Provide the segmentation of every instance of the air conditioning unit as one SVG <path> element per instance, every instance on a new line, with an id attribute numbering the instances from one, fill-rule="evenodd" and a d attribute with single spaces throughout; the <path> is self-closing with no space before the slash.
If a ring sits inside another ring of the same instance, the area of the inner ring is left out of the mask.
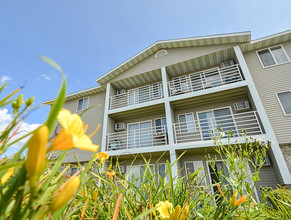
<path id="1" fill-rule="evenodd" d="M 124 131 L 125 129 L 125 123 L 116 123 L 115 126 L 115 131 Z"/>
<path id="2" fill-rule="evenodd" d="M 231 60 L 221 63 L 221 66 L 222 68 L 234 65 L 234 61 L 232 60 Z"/>
<path id="3" fill-rule="evenodd" d="M 263 166 L 270 166 L 271 164 L 269 157 L 266 155 L 267 156 L 263 157 L 263 162 L 264 160 Z M 258 159 L 256 166 L 259 166 L 260 161 Z M 254 164 L 257 162 L 254 160 L 256 160 L 254 156 L 253 159 Z"/>
<path id="4" fill-rule="evenodd" d="M 248 101 L 242 101 L 240 102 L 234 103 L 234 107 L 235 111 L 239 111 L 248 110 L 250 109 L 250 106 Z"/>
<path id="5" fill-rule="evenodd" d="M 124 89 L 119 89 L 121 90 L 117 90 L 116 93 L 118 95 L 125 94 L 126 92 L 126 90 Z"/>

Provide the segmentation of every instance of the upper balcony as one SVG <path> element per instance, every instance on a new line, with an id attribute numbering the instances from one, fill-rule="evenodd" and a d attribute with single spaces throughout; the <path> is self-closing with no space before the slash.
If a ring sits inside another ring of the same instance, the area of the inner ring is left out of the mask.
<path id="1" fill-rule="evenodd" d="M 135 105 L 152 101 L 160 99 L 164 97 L 163 90 L 162 82 L 158 82 L 150 85 L 147 85 L 132 89 L 128 90 L 129 91 L 121 90 L 119 94 L 111 96 L 110 99 L 110 105 L 109 109 L 111 110 L 123 107 Z"/>
<path id="2" fill-rule="evenodd" d="M 107 134 L 107 151 L 118 150 L 130 150 L 128 149 L 147 147 L 167 145 L 168 144 L 167 127 L 166 125 L 162 126 L 158 126 L 152 127 L 150 122 L 144 122 L 140 123 L 130 124 L 127 131 L 117 132 Z"/>
<path id="3" fill-rule="evenodd" d="M 173 80 L 168 82 L 170 96 L 174 96 L 186 93 L 189 93 L 197 91 L 225 85 L 241 81 L 244 81 L 238 64 L 234 64 L 236 65 L 232 65 L 225 67 L 218 67 L 203 71 L 193 73 L 174 78 Z"/>
<path id="4" fill-rule="evenodd" d="M 211 140 L 214 136 L 218 136 L 219 128 L 226 132 L 222 135 L 228 138 L 228 132 L 232 131 L 232 137 L 242 137 L 245 135 L 250 136 L 257 135 L 261 135 L 265 133 L 262 128 L 256 111 L 249 111 L 241 113 L 235 114 L 231 114 L 227 111 L 227 107 L 226 109 L 216 110 L 218 113 L 211 111 L 200 113 L 198 114 L 199 120 L 192 120 L 176 123 L 173 124 L 175 143 L 197 142 Z M 224 116 L 220 114 L 226 113 Z M 222 116 L 216 116 L 220 115 Z"/>

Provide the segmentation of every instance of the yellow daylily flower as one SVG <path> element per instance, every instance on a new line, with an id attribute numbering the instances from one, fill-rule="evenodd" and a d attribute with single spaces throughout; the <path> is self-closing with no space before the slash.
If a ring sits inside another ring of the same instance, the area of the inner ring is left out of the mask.
<path id="1" fill-rule="evenodd" d="M 62 129 L 60 132 L 52 142 L 51 146 L 49 147 L 49 151 L 61 150 L 77 148 L 88 151 L 95 152 L 98 150 L 99 146 L 93 144 L 89 136 L 85 134 L 87 130 L 87 125 L 83 126 L 83 124 L 80 116 L 76 114 L 72 114 L 66 109 L 62 109 L 59 113 L 57 118 L 59 122 L 62 127 Z"/>
<path id="2" fill-rule="evenodd" d="M 106 172 L 107 176 L 111 179 L 113 179 L 113 177 L 116 173 L 113 171 L 109 172 Z"/>
<path id="3" fill-rule="evenodd" d="M 189 210 L 189 206 L 188 205 L 183 209 L 182 209 L 179 220 L 185 220 L 188 215 Z"/>
<path id="4" fill-rule="evenodd" d="M 247 197 L 247 195 L 243 195 L 242 197 L 235 202 L 235 206 L 239 206 L 241 204 L 246 201 Z"/>
<path id="5" fill-rule="evenodd" d="M 71 178 L 61 187 L 63 189 L 61 189 L 53 200 L 49 207 L 49 211 L 51 212 L 54 212 L 58 210 L 64 206 L 73 196 L 77 190 L 80 184 L 80 178 L 77 176 L 75 176 Z"/>
<path id="6" fill-rule="evenodd" d="M 29 175 L 29 182 L 31 187 L 33 187 L 37 185 L 39 180 L 39 178 L 45 168 L 47 162 L 46 157 L 47 149 L 47 145 L 49 138 L 49 130 L 47 126 L 46 125 L 42 125 L 41 127 L 36 130 L 30 139 L 28 143 L 28 146 L 27 159 L 25 164 L 27 172 Z"/>
<path id="7" fill-rule="evenodd" d="M 4 185 L 13 174 L 15 169 L 16 168 L 12 167 L 10 168 L 9 168 L 7 172 L 1 177 L 1 185 Z"/>
<path id="8" fill-rule="evenodd" d="M 109 155 L 105 152 L 99 152 L 101 153 L 97 153 L 95 157 L 96 159 L 97 157 L 98 161 L 99 159 L 102 164 L 106 161 L 105 160 L 109 159 Z"/>
<path id="9" fill-rule="evenodd" d="M 160 202 L 157 204 L 156 203 L 157 211 L 159 211 L 160 215 L 163 219 L 168 218 L 169 218 L 173 210 L 173 206 L 172 203 L 171 203 L 167 201 L 163 202 L 162 201 Z"/>

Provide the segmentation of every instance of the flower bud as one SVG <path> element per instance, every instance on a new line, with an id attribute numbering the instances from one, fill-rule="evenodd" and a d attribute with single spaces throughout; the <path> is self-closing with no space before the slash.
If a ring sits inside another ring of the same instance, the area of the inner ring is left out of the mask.
<path id="1" fill-rule="evenodd" d="M 49 137 L 49 131 L 47 126 L 46 125 L 42 125 L 41 127 L 36 130 L 30 139 L 28 143 L 28 148 L 26 164 L 26 169 L 29 175 L 29 179 L 30 185 L 31 187 L 35 187 L 38 184 L 39 178 L 43 171 L 46 165 L 47 161 L 46 162 L 47 145 Z"/>
<path id="2" fill-rule="evenodd" d="M 4 185 L 7 181 L 13 174 L 15 169 L 14 167 L 10 168 L 9 168 L 7 172 L 1 177 L 1 185 Z"/>
<path id="3" fill-rule="evenodd" d="M 20 94 L 17 99 L 16 102 L 16 107 L 19 109 L 21 107 L 23 100 L 23 94 Z"/>
<path id="4" fill-rule="evenodd" d="M 95 189 L 93 192 L 92 200 L 95 201 L 96 201 L 96 200 L 98 196 L 98 189 Z"/>
<path id="5" fill-rule="evenodd" d="M 33 96 L 31 97 L 27 100 L 25 102 L 26 106 L 29 106 L 33 104 L 35 97 Z"/>
<path id="6" fill-rule="evenodd" d="M 74 176 L 66 182 L 62 189 L 61 189 L 57 195 L 53 200 L 49 208 L 49 210 L 50 212 L 54 212 L 58 210 L 64 206 L 73 196 L 77 190 L 80 184 L 80 179 L 78 176 Z"/>

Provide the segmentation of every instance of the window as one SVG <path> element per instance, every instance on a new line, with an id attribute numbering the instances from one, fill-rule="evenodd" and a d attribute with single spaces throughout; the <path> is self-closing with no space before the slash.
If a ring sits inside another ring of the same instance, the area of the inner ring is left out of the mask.
<path id="1" fill-rule="evenodd" d="M 269 48 L 259 51 L 257 51 L 257 53 L 264 68 L 265 67 L 271 66 L 275 65 L 288 62 L 290 61 L 285 51 L 281 45 L 277 46 Z"/>
<path id="2" fill-rule="evenodd" d="M 165 181 L 166 179 L 166 181 L 170 179 L 170 176 L 168 170 L 168 165 L 165 163 L 159 163 L 158 166 L 158 173 L 161 178 Z"/>
<path id="3" fill-rule="evenodd" d="M 77 167 L 71 167 L 71 174 L 73 175 L 79 171 L 79 168 Z"/>
<path id="4" fill-rule="evenodd" d="M 206 186 L 206 180 L 204 171 L 203 162 L 201 161 L 188 161 L 190 162 L 185 162 L 186 175 L 187 177 L 193 173 L 197 171 L 201 168 L 203 168 L 200 173 L 199 172 L 198 178 L 197 180 Z"/>
<path id="5" fill-rule="evenodd" d="M 77 111 L 79 111 L 87 109 L 89 105 L 89 97 L 85 97 L 87 98 L 82 98 L 78 100 Z"/>
<path id="6" fill-rule="evenodd" d="M 158 118 L 160 119 L 155 119 L 155 129 L 157 134 L 160 133 L 167 134 L 167 123 L 166 118 Z"/>
<path id="7" fill-rule="evenodd" d="M 276 94 L 279 100 L 279 102 L 283 111 L 285 115 L 291 115 L 291 91 L 287 91 L 287 92 L 278 93 Z"/>
<path id="8" fill-rule="evenodd" d="M 196 131 L 194 119 L 193 113 L 185 113 L 187 114 L 182 114 L 178 116 L 180 124 L 180 132 L 183 133 L 190 132 L 194 132 Z"/>

